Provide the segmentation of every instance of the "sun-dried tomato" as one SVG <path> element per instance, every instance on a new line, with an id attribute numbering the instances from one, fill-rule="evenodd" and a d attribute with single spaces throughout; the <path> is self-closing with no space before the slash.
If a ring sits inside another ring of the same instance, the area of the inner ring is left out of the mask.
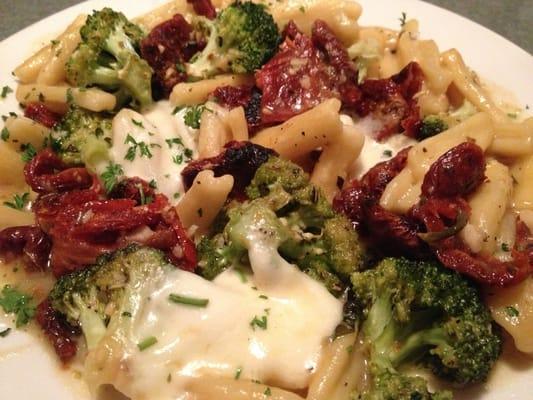
<path id="1" fill-rule="evenodd" d="M 485 285 L 502 287 L 516 284 L 527 278 L 531 273 L 532 268 L 527 256 L 522 253 L 513 251 L 513 261 L 507 262 L 500 261 L 493 257 L 485 257 L 478 254 L 472 254 L 468 249 L 459 247 L 452 247 L 450 248 L 440 248 L 436 249 L 436 255 L 443 265 L 460 273 L 468 276 Z"/>
<path id="2" fill-rule="evenodd" d="M 64 317 L 53 309 L 49 300 L 47 299 L 38 305 L 35 317 L 37 322 L 50 342 L 53 346 L 56 353 L 62 362 L 66 363 L 74 358 L 77 352 L 77 348 L 76 337 L 80 335 L 79 329 L 68 324 Z"/>
<path id="3" fill-rule="evenodd" d="M 147 61 L 154 71 L 153 80 L 153 89 L 155 98 L 168 98 L 173 87 L 178 83 L 186 80 L 187 76 L 184 67 L 184 63 L 190 59 L 193 55 L 204 46 L 196 40 L 192 27 L 181 14 L 176 14 L 173 18 L 158 25 L 152 29 L 148 36 L 141 41 L 141 55 Z"/>
<path id="4" fill-rule="evenodd" d="M 27 104 L 24 110 L 24 115 L 28 118 L 45 126 L 49 128 L 53 128 L 61 119 L 62 115 L 54 112 L 47 108 L 45 104 L 38 102 L 34 102 Z"/>
<path id="5" fill-rule="evenodd" d="M 6 228 L 0 232 L 0 256 L 8 261 L 16 257 L 23 256 L 25 266 L 31 271 L 43 271 L 47 269 L 51 245 L 49 238 L 38 226 L 19 226 Z"/>
<path id="6" fill-rule="evenodd" d="M 177 239 L 177 243 L 175 244 L 178 248 L 173 247 L 169 253 L 172 260 L 183 269 L 192 272 L 195 270 L 197 263 L 197 258 L 196 247 L 193 241 L 188 236 L 174 207 L 164 213 L 163 218 L 166 223 L 172 228 Z"/>
<path id="7" fill-rule="evenodd" d="M 267 161 L 270 156 L 277 155 L 274 151 L 250 142 L 239 142 L 233 141 L 226 144 L 224 151 L 215 157 L 191 161 L 182 172 L 182 178 L 186 189 L 190 188 L 199 172 L 206 170 L 212 170 L 216 177 L 228 174 L 234 176 L 234 183 L 231 196 L 243 197 L 245 187 L 249 185 L 258 168 Z"/>
<path id="8" fill-rule="evenodd" d="M 385 139 L 392 134 L 398 132 L 403 128 L 408 136 L 415 137 L 420 123 L 419 109 L 415 98 L 415 94 L 420 91 L 423 79 L 423 73 L 419 65 L 415 62 L 411 62 L 401 71 L 398 74 L 386 79 L 366 79 L 359 87 L 362 93 L 361 99 L 354 107 L 355 111 L 362 117 L 369 115 L 381 122 L 381 130 L 377 133 L 376 137 L 379 141 Z"/>
<path id="9" fill-rule="evenodd" d="M 218 87 L 213 93 L 215 100 L 220 104 L 231 109 L 236 107 L 243 106 L 249 130 L 252 133 L 258 130 L 261 125 L 261 92 L 256 87 L 243 85 L 238 87 L 228 86 Z"/>
<path id="10" fill-rule="evenodd" d="M 187 0 L 188 4 L 192 4 L 194 10 L 197 15 L 203 16 L 209 19 L 214 19 L 216 16 L 216 10 L 214 6 L 211 2 L 210 0 Z"/>
<path id="11" fill-rule="evenodd" d="M 426 232 L 420 232 L 419 237 L 427 243 L 432 245 L 443 239 L 453 236 L 460 232 L 467 223 L 470 212 L 470 208 L 467 202 L 461 197 L 447 198 L 431 197 L 427 199 L 423 199 L 409 210 L 407 216 L 412 220 L 417 222 L 419 226 L 424 228 Z"/>
<path id="12" fill-rule="evenodd" d="M 364 232 L 369 241 L 375 245 L 376 249 L 388 255 L 401 255 L 407 253 L 413 256 L 423 254 L 424 252 L 424 245 L 418 235 L 418 227 L 413 221 L 406 217 L 386 210 L 378 204 L 366 208 L 364 216 Z"/>
<path id="13" fill-rule="evenodd" d="M 484 172 L 486 166 L 484 154 L 483 150 L 473 142 L 465 142 L 449 150 L 437 159 L 430 167 L 424 178 L 422 186 L 422 195 L 426 197 L 434 196 L 439 197 L 447 197 L 464 196 L 470 194 L 482 183 L 485 178 Z"/>
<path id="14" fill-rule="evenodd" d="M 356 83 L 358 74 L 355 65 L 350 59 L 344 46 L 325 22 L 321 20 L 316 20 L 312 28 L 312 41 L 316 48 L 320 49 L 325 57 L 327 63 L 335 69 L 338 79 L 335 83 L 340 95 L 340 97 L 345 107 L 352 107 L 361 99 L 361 93 Z"/>
<path id="15" fill-rule="evenodd" d="M 354 67 L 349 63 L 346 51 L 324 21 L 316 20 L 313 26 L 313 38 L 309 38 L 298 30 L 294 23 L 290 22 L 284 31 L 285 39 L 276 55 L 256 73 L 256 84 L 262 90 L 261 109 L 261 118 L 263 123 L 270 124 L 285 121 L 291 117 L 313 108 L 325 100 L 331 98 L 338 98 L 348 104 L 353 104 L 359 95 L 355 78 L 357 74 Z"/>
<path id="16" fill-rule="evenodd" d="M 333 200 L 333 206 L 336 211 L 342 213 L 348 217 L 352 223 L 366 239 L 387 254 L 400 254 L 406 252 L 413 255 L 422 251 L 424 246 L 418 235 L 418 227 L 416 223 L 405 216 L 401 216 L 388 211 L 379 205 L 379 200 L 386 186 L 406 165 L 408 152 L 408 148 L 401 151 L 392 159 L 378 164 L 372 168 L 359 180 L 352 180 Z"/>
<path id="17" fill-rule="evenodd" d="M 365 175 L 359 180 L 355 179 L 348 183 L 344 189 L 333 199 L 333 206 L 336 211 L 345 214 L 351 221 L 356 227 L 364 220 L 365 212 L 368 208 L 377 204 L 381 196 L 387 185 L 406 165 L 409 147 L 399 152 L 396 156 L 389 160 L 377 164 L 365 173 Z"/>
<path id="18" fill-rule="evenodd" d="M 86 189 L 93 185 L 94 178 L 84 167 L 70 167 L 63 162 L 52 150 L 47 148 L 39 152 L 24 168 L 24 173 L 26 181 L 31 187 L 34 192 L 41 193 L 63 192 L 77 189 Z"/>

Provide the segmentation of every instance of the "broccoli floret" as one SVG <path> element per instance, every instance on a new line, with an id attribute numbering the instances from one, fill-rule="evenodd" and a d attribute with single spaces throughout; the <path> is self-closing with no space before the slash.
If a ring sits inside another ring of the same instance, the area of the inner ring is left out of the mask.
<path id="1" fill-rule="evenodd" d="M 245 261 L 247 245 L 235 238 L 246 236 L 244 231 L 237 235 L 235 227 L 245 227 L 251 224 L 252 216 L 260 215 L 268 223 L 269 229 L 276 238 L 276 247 L 282 257 L 325 285 L 331 293 L 337 296 L 342 294 L 352 273 L 360 269 L 365 261 L 364 252 L 357 235 L 345 217 L 336 214 L 320 191 L 309 182 L 309 176 L 297 165 L 277 157 L 272 157 L 258 169 L 251 183 L 246 190 L 250 200 L 243 203 L 232 202 L 225 211 L 225 218 L 218 231 L 203 239 L 198 248 L 202 275 L 211 279 L 230 266 Z"/>
<path id="2" fill-rule="evenodd" d="M 80 31 L 81 41 L 67 63 L 67 79 L 73 84 L 80 87 L 86 87 L 97 86 L 116 95 L 118 105 L 124 104 L 128 100 L 133 99 L 134 102 L 142 106 L 152 103 L 151 84 L 152 70 L 148 63 L 140 57 L 138 50 L 140 41 L 145 35 L 139 27 L 128 21 L 124 15 L 109 8 L 105 8 L 90 15 Z"/>
<path id="3" fill-rule="evenodd" d="M 154 249 L 131 245 L 110 255 L 101 256 L 94 265 L 82 270 L 61 277 L 54 286 L 49 296 L 54 309 L 64 315 L 71 324 L 80 326 L 84 335 L 89 349 L 94 348 L 105 334 L 112 319 L 116 320 L 130 316 L 134 312 L 135 304 L 144 288 L 174 268 L 167 260 L 163 253 Z"/>
<path id="4" fill-rule="evenodd" d="M 408 363 L 417 363 L 428 368 L 438 376 L 460 385 L 484 381 L 500 354 L 502 342 L 487 309 L 483 304 L 477 289 L 457 273 L 447 269 L 435 262 L 418 262 L 390 258 L 382 261 L 375 269 L 353 273 L 352 278 L 355 302 L 361 306 L 364 320 L 361 329 L 362 335 L 371 347 L 370 356 L 372 383 L 362 397 L 366 399 L 412 399 L 408 391 L 417 392 L 416 398 L 448 398 L 445 392 L 436 397 L 422 387 L 419 379 L 402 374 L 399 370 Z"/>
<path id="5" fill-rule="evenodd" d="M 448 124 L 443 120 L 439 117 L 434 115 L 429 115 L 424 118 L 420 127 L 418 134 L 418 139 L 421 140 L 431 137 L 440 133 L 448 129 Z"/>
<path id="6" fill-rule="evenodd" d="M 210 238 L 204 235 L 197 247 L 197 250 L 200 256 L 200 260 L 198 266 L 201 273 L 205 278 L 211 280 L 226 269 L 239 262 L 239 261 L 245 254 L 245 249 L 235 245 L 227 240 L 222 233 L 220 233 Z"/>
<path id="7" fill-rule="evenodd" d="M 266 11 L 264 6 L 250 2 L 241 2 L 237 1 L 222 11 L 213 22 L 201 17 L 194 21 L 201 31 L 207 31 L 208 39 L 206 47 L 192 59 L 191 63 L 187 64 L 187 73 L 192 76 L 202 78 L 223 72 L 246 73 L 252 72 L 260 67 L 273 56 L 280 41 L 280 35 L 276 24 L 272 16 Z"/>
<path id="8" fill-rule="evenodd" d="M 66 163 L 71 164 L 84 164 L 93 171 L 98 163 L 107 160 L 109 145 L 111 134 L 111 119 L 104 115 L 84 110 L 73 105 L 71 107 L 59 124 L 55 127 L 52 135 L 54 140 L 53 145 Z"/>

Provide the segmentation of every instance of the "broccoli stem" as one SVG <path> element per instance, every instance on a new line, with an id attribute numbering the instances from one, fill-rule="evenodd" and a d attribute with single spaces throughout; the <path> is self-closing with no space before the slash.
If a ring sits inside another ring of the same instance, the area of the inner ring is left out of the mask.
<path id="1" fill-rule="evenodd" d="M 99 314 L 93 310 L 84 302 L 79 294 L 75 292 L 72 297 L 74 303 L 79 309 L 79 322 L 86 340 L 88 350 L 95 348 L 98 343 L 105 334 L 106 330 L 106 327 Z"/>

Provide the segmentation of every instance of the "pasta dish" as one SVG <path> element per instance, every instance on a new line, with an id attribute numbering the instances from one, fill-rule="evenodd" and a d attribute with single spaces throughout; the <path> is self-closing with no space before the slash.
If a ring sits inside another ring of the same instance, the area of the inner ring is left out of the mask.
<path id="1" fill-rule="evenodd" d="M 282 400 L 448 400 L 490 379 L 505 347 L 530 356 L 533 352 L 533 119 L 512 104 L 501 103 L 455 49 L 442 49 L 419 33 L 419 22 L 402 13 L 396 27 L 360 26 L 361 6 L 352 0 L 278 0 L 274 1 L 174 0 L 132 20 L 110 6 L 76 17 L 61 34 L 14 69 L 17 87 L 3 86 L 1 97 L 13 96 L 21 107 L 4 116 L 0 144 L 0 309 L 12 318 L 12 326 L 0 331 L 0 341 L 17 329 L 28 329 L 46 342 L 63 368 L 78 368 L 94 399 L 208 400 L 271 399 Z"/>

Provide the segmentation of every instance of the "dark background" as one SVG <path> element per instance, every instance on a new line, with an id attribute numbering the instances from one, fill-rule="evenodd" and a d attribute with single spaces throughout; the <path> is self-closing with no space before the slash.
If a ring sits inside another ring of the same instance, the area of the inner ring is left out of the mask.
<path id="1" fill-rule="evenodd" d="M 425 0 L 429 2 L 457 13 L 477 22 L 507 38 L 533 55 L 533 0 Z M 79 0 L 0 0 L 0 40 L 45 17 L 70 6 L 79 3 Z M 134 2 L 143 0 L 130 0 Z"/>

